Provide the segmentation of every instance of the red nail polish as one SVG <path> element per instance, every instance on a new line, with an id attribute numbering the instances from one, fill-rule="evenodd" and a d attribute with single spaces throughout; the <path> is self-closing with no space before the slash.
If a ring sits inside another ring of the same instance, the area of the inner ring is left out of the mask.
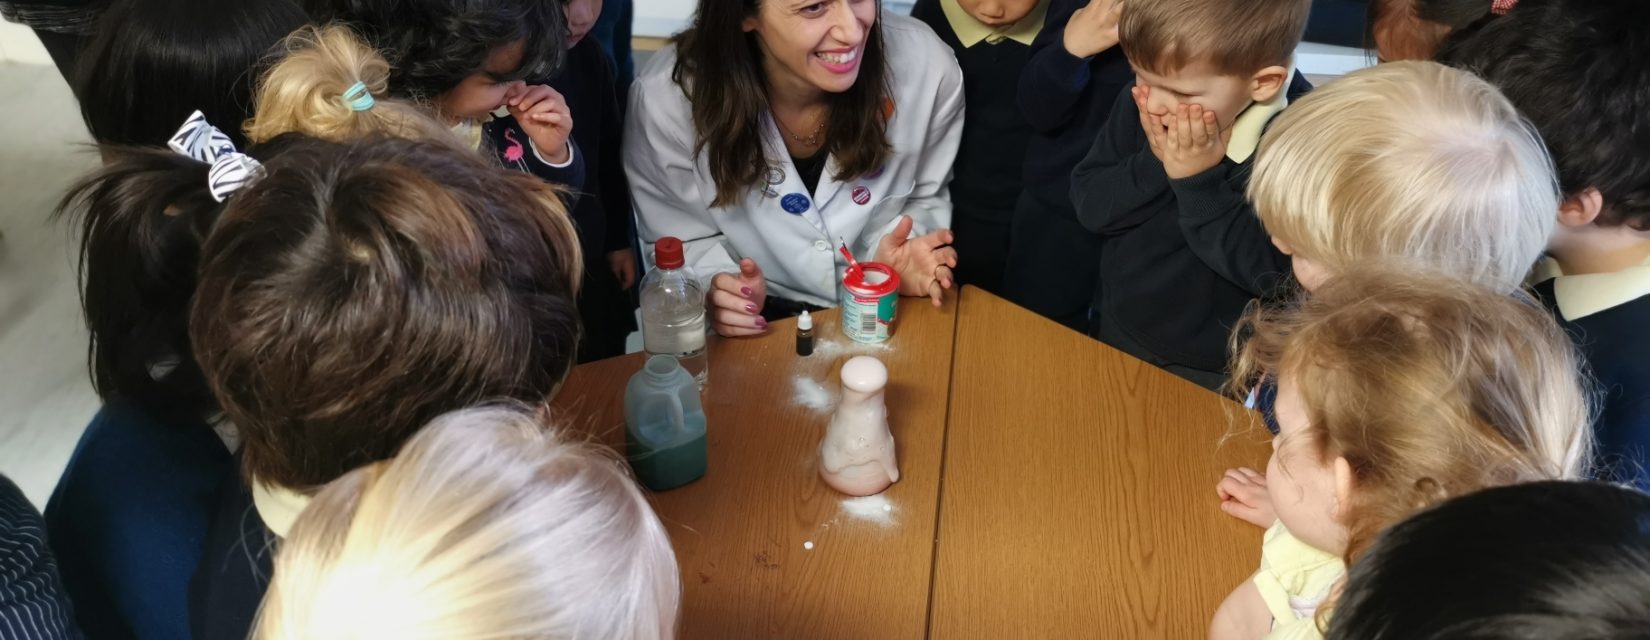
<path id="1" fill-rule="evenodd" d="M 757 313 L 757 309 L 754 304 L 745 304 L 745 310 L 749 313 L 753 314 Z"/>
<path id="2" fill-rule="evenodd" d="M 747 287 L 743 287 L 741 290 L 743 296 L 748 297 L 752 296 L 754 292 L 751 288 Z"/>
<path id="3" fill-rule="evenodd" d="M 767 321 L 763 318 L 758 317 L 756 320 L 756 324 L 757 328 L 762 329 L 767 329 L 768 325 Z"/>

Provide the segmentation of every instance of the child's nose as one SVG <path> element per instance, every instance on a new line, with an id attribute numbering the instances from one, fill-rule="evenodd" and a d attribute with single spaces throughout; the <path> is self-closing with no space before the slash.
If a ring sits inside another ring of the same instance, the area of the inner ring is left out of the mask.
<path id="1" fill-rule="evenodd" d="M 1147 102 L 1147 106 L 1148 110 L 1151 114 L 1160 116 L 1169 114 L 1177 109 L 1178 103 L 1172 97 L 1168 96 L 1166 92 L 1159 92 L 1153 91 Z"/>

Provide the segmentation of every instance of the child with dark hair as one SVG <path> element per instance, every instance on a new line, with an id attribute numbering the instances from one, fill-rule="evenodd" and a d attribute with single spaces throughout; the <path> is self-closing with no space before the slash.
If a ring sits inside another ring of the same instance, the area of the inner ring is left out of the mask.
<path id="1" fill-rule="evenodd" d="M 1600 483 L 1540 482 L 1494 488 L 1458 497 L 1412 517 L 1386 530 L 1352 568 L 1328 631 L 1331 640 L 1442 640 L 1450 637 L 1489 640 L 1593 640 L 1643 638 L 1650 629 L 1650 497 L 1634 490 Z"/>
<path id="2" fill-rule="evenodd" d="M 163 145 L 192 112 L 201 111 L 210 121 L 223 124 L 232 142 L 245 147 L 239 124 L 251 115 L 253 86 L 262 73 L 260 67 L 278 42 L 306 22 L 306 15 L 294 0 L 119 0 L 110 3 L 99 19 L 98 28 L 79 56 L 79 68 L 72 83 L 85 122 L 94 140 L 102 144 Z"/>
<path id="3" fill-rule="evenodd" d="M 542 403 L 570 368 L 578 340 L 576 294 L 581 260 L 575 234 L 554 188 L 529 177 L 497 171 L 451 143 L 375 138 L 343 145 L 292 134 L 275 138 L 247 157 L 224 143 L 226 136 L 196 118 L 177 137 L 181 151 L 130 150 L 86 184 L 87 208 L 113 218 L 162 218 L 206 230 L 200 253 L 200 282 L 190 319 L 192 345 L 227 419 L 239 436 L 248 488 L 228 479 L 191 592 L 190 625 L 194 638 L 245 637 L 268 577 L 268 567 L 267 542 L 278 540 L 310 491 L 358 466 L 389 457 L 422 425 L 440 413 L 497 397 Z"/>
<path id="4" fill-rule="evenodd" d="M 547 83 L 565 99 L 569 112 L 580 125 L 572 135 L 584 157 L 587 169 L 583 185 L 571 185 L 582 194 L 572 211 L 585 259 L 584 281 L 580 289 L 579 308 L 583 330 L 579 361 L 585 362 L 624 354 L 626 337 L 637 328 L 629 291 L 637 282 L 638 261 L 632 247 L 635 238 L 630 187 L 619 151 L 622 147 L 624 120 L 612 66 L 597 40 L 588 37 L 604 7 L 603 0 L 560 0 L 569 26 L 567 63 Z"/>
<path id="5" fill-rule="evenodd" d="M 1025 67 L 1031 45 L 1042 28 L 1050 0 L 918 0 L 911 15 L 929 26 L 955 54 L 963 74 L 965 108 L 962 138 L 954 165 L 952 185 L 954 246 L 962 257 L 955 272 L 958 284 L 971 284 L 1001 296 L 1010 243 L 1010 225 L 1022 188 L 1022 175 L 1031 128 L 1017 105 L 1015 87 Z"/>
<path id="6" fill-rule="evenodd" d="M 359 466 L 391 457 L 420 427 L 443 412 L 498 398 L 542 404 L 571 367 L 578 342 L 576 298 L 581 262 L 575 233 L 554 188 L 528 176 L 498 171 L 447 144 L 391 139 L 335 144 L 288 136 L 273 142 L 286 148 L 262 167 L 262 177 L 233 196 L 202 248 L 200 285 L 191 314 L 193 344 L 215 393 L 241 436 L 245 489 L 227 492 L 192 588 L 191 620 L 195 638 L 245 638 L 269 576 L 267 553 L 247 561 L 244 548 L 263 550 L 282 537 L 313 490 Z M 185 166 L 173 175 L 205 184 L 204 167 Z"/>
<path id="7" fill-rule="evenodd" d="M 567 22 L 561 4 L 534 0 L 489 0 L 478 2 L 459 0 L 305 0 L 305 7 L 316 22 L 345 22 L 388 59 L 391 66 L 389 94 L 425 103 L 471 147 L 498 158 L 504 165 L 574 189 L 585 184 L 586 163 L 570 138 L 574 123 L 563 97 L 548 85 L 529 85 L 526 80 L 551 76 L 566 59 Z M 570 207 L 578 194 L 570 191 L 568 199 Z"/>
<path id="8" fill-rule="evenodd" d="M 1124 5 L 1118 39 L 1137 76 L 1136 86 L 1119 94 L 1106 125 L 1087 155 L 1072 173 L 1072 200 L 1080 223 L 1102 237 L 1098 292 L 1092 302 L 1091 334 L 1115 348 L 1212 390 L 1224 385 L 1227 339 L 1242 310 L 1256 296 L 1248 283 L 1234 282 L 1211 264 L 1182 228 L 1184 218 L 1254 216 L 1244 196 L 1255 149 L 1268 122 L 1311 88 L 1291 62 L 1306 23 L 1309 0 L 1160 0 Z M 1257 235 L 1221 249 L 1232 261 L 1250 255 L 1266 260 L 1278 251 Z"/>
<path id="9" fill-rule="evenodd" d="M 1634 0 L 1522 0 L 1503 16 L 1451 42 L 1439 56 L 1443 62 L 1475 73 L 1496 86 L 1539 132 L 1553 158 L 1563 199 L 1557 211 L 1557 226 L 1547 246 L 1548 259 L 1537 268 L 1536 291 L 1581 347 L 1603 394 L 1601 412 L 1595 424 L 1600 477 L 1650 488 L 1650 338 L 1644 331 L 1650 326 L 1650 64 L 1650 43 L 1639 30 L 1650 23 L 1650 3 Z"/>
<path id="10" fill-rule="evenodd" d="M 1082 160 L 1107 120 L 1118 92 L 1134 81 L 1134 75 L 1116 40 L 1121 0 L 1050 0 L 1045 25 L 1032 43 L 1017 88 L 1017 105 L 1032 130 L 1024 156 L 1024 188 L 1017 202 L 1010 227 L 1010 247 L 1005 262 L 1003 295 L 1013 302 L 1076 330 L 1088 332 L 1090 303 L 1095 296 L 1100 264 L 1100 238 L 1079 223 L 1071 199 L 1071 170 Z"/>

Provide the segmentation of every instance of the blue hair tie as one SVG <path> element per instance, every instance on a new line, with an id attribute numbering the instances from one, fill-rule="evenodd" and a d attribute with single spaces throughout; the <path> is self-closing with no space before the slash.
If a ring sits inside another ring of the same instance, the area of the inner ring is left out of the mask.
<path id="1" fill-rule="evenodd" d="M 343 93 L 342 99 L 346 105 L 350 107 L 352 111 L 359 112 L 370 110 L 375 104 L 374 98 L 368 91 L 365 83 L 357 81 Z"/>

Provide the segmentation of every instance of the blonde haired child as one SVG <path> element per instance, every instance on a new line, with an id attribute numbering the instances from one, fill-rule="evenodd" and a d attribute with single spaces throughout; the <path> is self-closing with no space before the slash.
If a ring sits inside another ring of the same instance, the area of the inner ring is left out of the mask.
<path id="1" fill-rule="evenodd" d="M 1267 528 L 1260 569 L 1228 597 L 1214 617 L 1211 638 L 1308 638 L 1321 636 L 1320 622 L 1346 571 L 1382 530 L 1430 504 L 1484 488 L 1536 480 L 1580 478 L 1588 450 L 1588 409 L 1573 347 L 1538 303 L 1434 272 L 1397 270 L 1374 265 L 1333 278 L 1294 308 L 1251 311 L 1238 330 L 1249 335 L 1234 357 L 1234 382 L 1272 376 L 1279 384 L 1276 414 L 1280 429 L 1264 476 L 1246 468 L 1229 471 L 1219 488 L 1226 512 Z"/>
<path id="2" fill-rule="evenodd" d="M 1286 110 L 1263 136 L 1248 192 L 1257 213 L 1276 246 L 1291 257 L 1296 279 L 1310 291 L 1331 275 L 1348 272 L 1368 261 L 1402 259 L 1484 284 L 1504 293 L 1517 289 L 1541 255 L 1554 228 L 1559 195 L 1552 163 L 1538 134 L 1494 87 L 1470 74 L 1429 62 L 1396 62 L 1356 71 L 1321 87 Z"/>
<path id="3" fill-rule="evenodd" d="M 340 143 L 376 134 L 413 139 L 443 140 L 458 143 L 457 137 L 426 110 L 410 102 L 386 97 L 390 64 L 346 26 L 305 26 L 285 38 L 279 48 L 279 60 L 262 76 L 254 96 L 256 109 L 243 128 L 249 141 L 259 144 L 284 133 L 295 132 Z"/>
<path id="4" fill-rule="evenodd" d="M 259 613 L 254 639 L 426 639 L 491 638 L 652 640 L 673 638 L 680 591 L 675 557 L 663 527 L 616 455 L 569 439 L 522 410 L 508 407 L 479 407 L 441 415 L 412 439 L 396 458 L 356 470 L 323 488 L 300 517 L 280 550 L 273 581 Z"/>

